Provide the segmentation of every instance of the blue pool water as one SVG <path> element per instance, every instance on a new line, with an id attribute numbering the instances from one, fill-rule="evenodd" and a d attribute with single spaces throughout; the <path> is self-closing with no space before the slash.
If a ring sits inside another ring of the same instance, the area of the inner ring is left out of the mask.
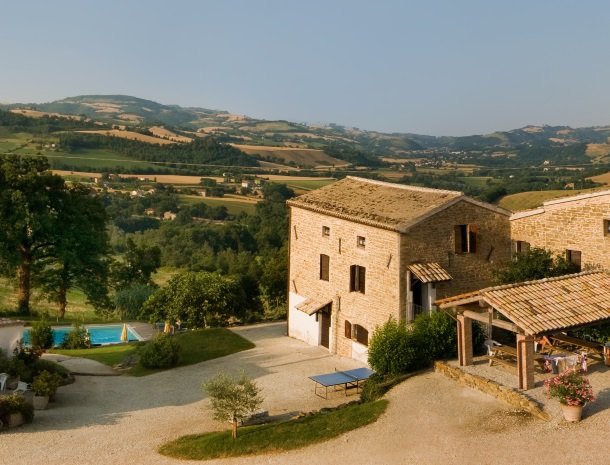
<path id="1" fill-rule="evenodd" d="M 85 327 L 89 333 L 90 339 L 92 345 L 98 345 L 113 344 L 122 342 L 120 338 L 123 326 L 121 325 L 110 325 L 96 326 L 86 325 Z M 64 338 L 72 329 L 72 327 L 53 327 L 54 335 L 54 345 L 59 346 L 63 342 Z M 137 335 L 128 328 L 128 337 L 129 341 L 138 341 L 139 339 Z M 23 332 L 23 338 L 24 344 L 29 345 L 29 329 Z"/>

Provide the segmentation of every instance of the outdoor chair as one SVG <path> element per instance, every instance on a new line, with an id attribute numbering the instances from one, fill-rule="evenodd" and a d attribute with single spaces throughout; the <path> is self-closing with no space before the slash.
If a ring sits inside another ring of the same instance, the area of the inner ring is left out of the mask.
<path id="1" fill-rule="evenodd" d="M 6 391 L 5 390 L 7 381 L 9 377 L 10 376 L 6 373 L 0 373 L 0 392 Z"/>
<path id="2" fill-rule="evenodd" d="M 22 393 L 22 394 L 29 390 L 30 388 L 29 384 L 25 382 L 19 381 L 17 387 L 14 391 L 14 393 Z"/>

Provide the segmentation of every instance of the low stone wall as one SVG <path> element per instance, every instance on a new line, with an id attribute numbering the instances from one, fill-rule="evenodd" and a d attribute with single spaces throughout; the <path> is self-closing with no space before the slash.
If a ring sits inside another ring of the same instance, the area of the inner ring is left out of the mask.
<path id="1" fill-rule="evenodd" d="M 481 391 L 509 404 L 517 409 L 525 411 L 536 417 L 546 421 L 550 421 L 550 415 L 542 410 L 540 406 L 536 401 L 532 400 L 520 392 L 516 390 L 485 378 L 465 372 L 457 367 L 453 367 L 442 361 L 436 361 L 434 370 L 464 385 Z"/>

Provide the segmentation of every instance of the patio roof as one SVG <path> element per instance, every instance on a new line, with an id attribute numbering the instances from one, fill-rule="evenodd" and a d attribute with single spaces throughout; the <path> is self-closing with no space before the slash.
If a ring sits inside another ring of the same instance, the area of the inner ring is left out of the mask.
<path id="1" fill-rule="evenodd" d="M 307 299 L 296 306 L 296 309 L 300 310 L 308 315 L 312 315 L 316 313 L 329 304 L 332 303 L 332 299 L 324 302 L 315 301 L 311 299 Z"/>
<path id="2" fill-rule="evenodd" d="M 423 283 L 439 282 L 452 280 L 451 276 L 439 263 L 433 262 L 428 263 L 415 263 L 407 266 L 407 268 Z"/>
<path id="3" fill-rule="evenodd" d="M 442 309 L 475 303 L 486 304 L 496 310 L 510 320 L 527 335 L 533 335 L 553 332 L 606 320 L 610 320 L 610 275 L 603 272 L 584 272 L 576 274 L 521 283 L 492 287 L 435 301 L 437 305 Z"/>

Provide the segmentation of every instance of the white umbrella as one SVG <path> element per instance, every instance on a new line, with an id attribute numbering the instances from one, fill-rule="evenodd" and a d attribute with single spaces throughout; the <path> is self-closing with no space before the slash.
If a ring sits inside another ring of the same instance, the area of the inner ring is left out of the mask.
<path id="1" fill-rule="evenodd" d="M 122 342 L 128 342 L 128 332 L 126 324 L 123 324 L 123 327 L 120 338 Z"/>

